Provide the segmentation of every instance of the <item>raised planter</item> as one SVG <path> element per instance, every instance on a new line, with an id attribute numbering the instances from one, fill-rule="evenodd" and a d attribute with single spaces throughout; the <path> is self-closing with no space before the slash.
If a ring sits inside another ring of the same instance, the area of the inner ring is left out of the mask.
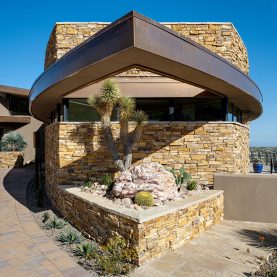
<path id="1" fill-rule="evenodd" d="M 0 151 L 0 168 L 15 168 L 22 167 L 23 165 L 23 152 L 19 151 L 15 151 L 5 152 Z"/>
<path id="2" fill-rule="evenodd" d="M 104 198 L 80 191 L 80 188 L 69 186 L 58 186 L 56 193 L 52 194 L 55 206 L 66 219 L 79 229 L 98 241 L 104 242 L 108 239 L 118 235 L 122 236 L 137 253 L 137 258 L 135 262 L 140 265 L 150 260 L 155 257 L 163 255 L 164 252 L 171 249 L 176 249 L 187 241 L 197 236 L 213 225 L 221 221 L 223 217 L 223 191 L 205 191 L 186 199 L 170 202 L 166 205 L 145 210 L 133 210 L 117 204 Z"/>

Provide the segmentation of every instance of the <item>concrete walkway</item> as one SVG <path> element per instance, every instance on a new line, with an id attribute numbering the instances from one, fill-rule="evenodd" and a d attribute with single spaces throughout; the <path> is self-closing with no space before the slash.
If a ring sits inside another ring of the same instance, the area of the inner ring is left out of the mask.
<path id="1" fill-rule="evenodd" d="M 131 273 L 130 277 L 178 277 L 225 276 L 229 277 L 236 276 L 247 276 L 258 268 L 262 260 L 268 256 L 269 250 L 277 246 L 277 224 L 265 224 L 230 221 L 224 221 L 203 234 L 198 238 L 192 241 L 175 251 L 169 251 L 162 257 L 150 262 Z M 0 170 L 0 276 L 26 276 L 30 277 L 37 276 L 72 276 L 76 277 L 89 276 L 88 272 L 82 268 L 70 257 L 56 246 L 35 223 L 32 215 L 26 206 L 26 187 L 33 174 L 32 169 L 14 169 L 12 170 Z M 263 245 L 258 239 L 262 232 L 265 238 Z"/>
<path id="2" fill-rule="evenodd" d="M 277 224 L 266 224 L 223 220 L 223 223 L 216 225 L 196 239 L 186 244 L 177 250 L 169 252 L 164 256 L 138 268 L 130 277 L 144 277 L 148 276 L 163 277 L 202 277 L 216 276 L 220 277 L 245 276 L 250 276 L 250 273 L 255 272 L 259 267 L 262 261 L 269 256 L 270 249 L 277 248 Z M 265 238 L 263 245 L 259 238 L 262 233 Z"/>
<path id="3" fill-rule="evenodd" d="M 35 223 L 32 215 L 26 206 L 26 188 L 33 175 L 33 169 L 19 169 L 5 170 L 1 169 L 0 172 L 0 277 L 13 276 L 27 277 L 40 276 L 89 276 L 88 272 L 79 266 L 74 260 L 61 250 L 53 243 Z"/>

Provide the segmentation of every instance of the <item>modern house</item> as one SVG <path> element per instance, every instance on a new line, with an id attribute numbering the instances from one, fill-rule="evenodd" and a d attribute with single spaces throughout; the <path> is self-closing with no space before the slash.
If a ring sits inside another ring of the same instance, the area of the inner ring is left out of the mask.
<path id="1" fill-rule="evenodd" d="M 29 103 L 28 98 L 29 94 L 29 90 L 25 89 L 7 86 L 0 85 L 0 139 L 6 134 L 10 132 L 14 131 L 22 135 L 27 143 L 26 147 L 23 154 L 25 163 L 34 160 L 35 156 L 34 140 L 34 133 L 39 129 L 42 124 L 42 122 L 32 117 L 29 112 Z M 9 164 L 9 160 L 4 162 L 1 158 L 1 163 Z M 10 160 L 10 156 L 6 158 Z"/>
<path id="2" fill-rule="evenodd" d="M 30 111 L 34 117 L 49 124 L 46 130 L 46 185 L 51 187 L 64 182 L 81 182 L 88 177 L 98 176 L 106 171 L 115 171 L 113 164 L 102 138 L 97 114 L 88 106 L 86 99 L 91 95 L 98 93 L 102 80 L 111 77 L 117 79 L 123 95 L 136 97 L 137 108 L 144 110 L 149 115 L 149 122 L 146 126 L 143 134 L 134 151 L 134 162 L 157 161 L 169 168 L 184 166 L 193 177 L 203 183 L 212 184 L 214 172 L 248 173 L 249 159 L 249 122 L 262 114 L 262 96 L 260 90 L 249 76 L 249 67 L 246 47 L 232 23 L 158 23 L 135 12 L 131 12 L 111 24 L 94 22 L 80 23 L 57 23 L 52 32 L 47 46 L 45 60 L 45 70 L 34 83 L 30 92 Z M 113 131 L 115 136 L 119 136 L 116 110 L 114 113 Z"/>

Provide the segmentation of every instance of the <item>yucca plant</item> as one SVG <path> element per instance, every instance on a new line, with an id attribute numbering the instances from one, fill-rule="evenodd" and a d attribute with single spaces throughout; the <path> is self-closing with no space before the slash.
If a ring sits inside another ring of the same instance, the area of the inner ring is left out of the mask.
<path id="1" fill-rule="evenodd" d="M 48 229 L 62 229 L 66 224 L 67 223 L 63 220 L 58 218 L 59 217 L 54 216 L 52 219 L 48 219 L 45 223 L 45 227 Z"/>
<path id="2" fill-rule="evenodd" d="M 57 239 L 63 244 L 73 244 L 80 243 L 82 240 L 82 238 L 80 234 L 76 231 L 72 229 L 71 229 L 68 231 L 60 233 Z"/>
<path id="3" fill-rule="evenodd" d="M 23 137 L 18 133 L 16 132 L 10 132 L 12 133 L 5 134 L 2 139 L 0 143 L 0 147 L 1 151 L 23 151 L 27 144 Z"/>
<path id="4" fill-rule="evenodd" d="M 122 171 L 131 167 L 132 160 L 132 149 L 134 144 L 141 137 L 143 126 L 148 119 L 146 114 L 142 111 L 135 110 L 135 98 L 129 97 L 121 96 L 118 84 L 113 79 L 106 79 L 104 82 L 98 95 L 90 97 L 88 100 L 89 105 L 99 113 L 101 120 L 101 124 L 106 144 L 114 161 L 115 166 Z M 117 105 L 118 107 L 120 126 L 120 137 L 124 151 L 124 159 L 121 159 L 117 148 L 115 140 L 113 137 L 111 129 L 111 117 L 113 110 Z M 135 129 L 129 133 L 129 121 L 135 121 L 136 125 Z"/>
<path id="5" fill-rule="evenodd" d="M 96 245 L 89 242 L 85 242 L 77 246 L 75 250 L 74 249 L 74 253 L 77 257 L 78 256 L 82 257 L 86 259 L 90 259 L 94 258 L 97 252 L 97 248 Z"/>

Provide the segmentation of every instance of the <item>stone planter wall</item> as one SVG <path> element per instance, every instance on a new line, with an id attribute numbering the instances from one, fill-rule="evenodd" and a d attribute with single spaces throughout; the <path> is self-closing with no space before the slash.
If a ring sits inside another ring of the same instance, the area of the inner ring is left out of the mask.
<path id="1" fill-rule="evenodd" d="M 23 164 L 23 152 L 18 151 L 10 152 L 1 152 L 0 150 L 0 168 L 8 168 L 21 167 Z"/>
<path id="2" fill-rule="evenodd" d="M 162 122 L 160 123 L 149 123 L 145 127 L 141 138 L 134 148 L 133 155 L 133 161 L 136 163 L 147 162 L 158 162 L 168 168 L 179 168 L 183 165 L 192 177 L 202 183 L 213 185 L 213 174 L 221 172 L 244 174 L 248 174 L 249 156 L 249 128 L 245 125 L 229 122 L 214 122 L 170 123 Z M 95 180 L 103 175 L 104 172 L 115 172 L 115 168 L 105 145 L 101 132 L 99 123 L 76 123 L 65 122 L 50 124 L 46 129 L 46 181 L 49 186 L 55 186 L 65 182 L 82 183 L 86 178 L 91 177 Z M 118 124 L 116 123 L 112 126 L 115 137 L 118 137 L 119 133 Z"/>
<path id="3" fill-rule="evenodd" d="M 136 263 L 140 265 L 156 257 L 163 255 L 167 250 L 176 249 L 187 241 L 194 238 L 215 224 L 220 222 L 223 217 L 223 191 L 206 191 L 183 200 L 172 202 L 166 205 L 150 209 L 141 211 L 129 209 L 114 203 L 104 198 L 81 192 L 79 188 L 75 188 L 64 186 L 55 187 L 52 197 L 53 204 L 62 215 L 77 228 L 98 241 L 103 242 L 118 235 L 122 237 L 129 243 L 130 247 L 135 249 L 137 253 Z"/>

